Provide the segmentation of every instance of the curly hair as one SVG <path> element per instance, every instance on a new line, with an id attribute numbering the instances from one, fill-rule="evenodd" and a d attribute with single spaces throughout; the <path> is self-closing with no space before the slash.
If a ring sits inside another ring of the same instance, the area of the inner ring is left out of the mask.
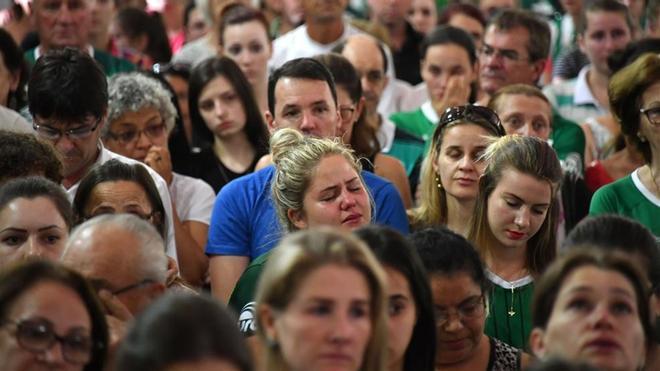
<path id="1" fill-rule="evenodd" d="M 0 130 L 0 184 L 14 178 L 24 177 L 30 175 L 42 175 L 52 181 L 59 184 L 62 180 L 62 166 L 58 152 L 48 143 L 41 140 L 31 134 L 17 133 Z"/>

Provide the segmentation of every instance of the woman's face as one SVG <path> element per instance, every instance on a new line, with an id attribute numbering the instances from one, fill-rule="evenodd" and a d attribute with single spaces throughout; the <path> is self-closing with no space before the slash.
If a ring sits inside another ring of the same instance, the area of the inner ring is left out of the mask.
<path id="1" fill-rule="evenodd" d="M 240 97 L 229 80 L 222 76 L 217 76 L 208 83 L 202 90 L 199 96 L 198 103 L 199 112 L 209 130 L 218 138 L 227 138 L 242 132 L 246 124 L 246 115 L 244 107 Z"/>
<path id="2" fill-rule="evenodd" d="M 558 293 L 549 319 L 545 329 L 535 328 L 532 332 L 530 343 L 535 354 L 542 358 L 558 356 L 572 360 L 585 361 L 603 370 L 638 370 L 645 360 L 645 339 L 639 316 L 635 291 L 629 280 L 619 272 L 601 269 L 593 266 L 584 266 L 574 270 L 564 280 Z"/>
<path id="3" fill-rule="evenodd" d="M 0 358 L 3 364 L 3 370 L 10 371 L 35 370 L 64 370 L 69 371 L 82 370 L 89 359 L 92 328 L 90 317 L 84 304 L 79 295 L 71 289 L 59 283 L 48 281 L 44 281 L 36 284 L 25 292 L 11 305 L 0 330 Z M 64 339 L 56 339 L 50 347 L 42 345 L 43 351 L 32 351 L 28 349 L 31 343 L 33 347 L 39 346 L 39 338 L 48 337 L 44 332 L 48 332 Z M 87 358 L 85 362 L 70 362 Z"/>
<path id="4" fill-rule="evenodd" d="M 446 366 L 465 361 L 476 355 L 479 344 L 482 340 L 485 321 L 485 302 L 482 290 L 467 273 L 459 272 L 449 276 L 441 275 L 431 275 L 430 280 L 432 294 L 436 315 L 437 337 L 438 341 L 436 357 L 436 365 Z"/>
<path id="5" fill-rule="evenodd" d="M 652 144 L 651 147 L 652 151 L 660 145 L 660 125 L 653 125 L 644 114 L 640 114 L 640 125 L 639 132 Z M 646 109 L 660 106 L 660 82 L 656 82 L 656 83 L 647 88 L 645 92 L 642 95 L 642 108 Z"/>
<path id="6" fill-rule="evenodd" d="M 9 92 L 16 90 L 19 82 L 18 76 L 12 73 L 7 67 L 4 60 L 4 56 L 0 52 L 0 106 L 7 106 L 8 102 Z"/>
<path id="7" fill-rule="evenodd" d="M 248 22 L 237 24 L 227 26 L 224 31 L 223 40 L 223 53 L 237 63 L 245 75 L 250 84 L 254 86 L 264 85 L 267 80 L 268 69 L 267 65 L 272 53 L 271 45 L 267 31 L 259 21 L 254 20 Z"/>
<path id="8" fill-rule="evenodd" d="M 434 45 L 428 48 L 424 59 L 421 63 L 421 75 L 427 87 L 430 98 L 434 101 L 440 101 L 449 93 L 450 81 L 455 80 L 462 86 L 473 82 L 476 78 L 476 64 L 472 65 L 467 51 L 462 47 L 455 44 L 442 44 L 440 45 Z"/>
<path id="9" fill-rule="evenodd" d="M 145 220 L 153 220 L 153 207 L 150 202 L 146 192 L 140 184 L 132 181 L 110 181 L 97 184 L 93 189 L 84 210 L 85 214 L 88 219 L 98 215 L 107 214 L 127 213 L 135 215 Z"/>
<path id="10" fill-rule="evenodd" d="M 409 283 L 406 277 L 397 270 L 389 266 L 385 266 L 385 270 L 387 274 L 388 312 L 388 365 L 391 366 L 403 365 L 405 353 L 411 340 L 412 335 L 417 318 L 417 309 L 414 298 L 411 292 Z M 393 366 L 389 369 L 395 369 Z"/>
<path id="11" fill-rule="evenodd" d="M 364 354 L 372 331 L 371 295 L 367 281 L 362 273 L 351 267 L 331 264 L 320 267 L 308 274 L 284 310 L 276 313 L 264 308 L 266 313 L 261 313 L 267 336 L 276 342 L 290 370 L 295 371 L 318 370 L 357 370 L 362 366 Z"/>
<path id="12" fill-rule="evenodd" d="M 407 19 L 416 31 L 422 34 L 427 34 L 435 28 L 437 23 L 437 17 L 438 17 L 434 0 L 413 0 L 410 8 L 407 14 Z"/>
<path id="13" fill-rule="evenodd" d="M 329 155 L 321 159 L 316 168 L 312 170 L 311 181 L 303 198 L 303 210 L 295 211 L 290 209 L 288 214 L 289 218 L 299 230 L 320 226 L 332 226 L 350 230 L 369 224 L 371 220 L 371 207 L 370 200 L 364 185 L 357 172 L 342 155 Z"/>
<path id="14" fill-rule="evenodd" d="M 470 201 L 476 199 L 479 179 L 485 167 L 484 163 L 479 160 L 487 145 L 487 137 L 492 134 L 480 126 L 473 124 L 458 124 L 445 130 L 439 150 L 433 164 L 434 171 L 438 176 L 447 195 L 461 201 Z"/>
<path id="15" fill-rule="evenodd" d="M 546 218 L 552 199 L 552 191 L 551 186 L 547 181 L 541 180 L 512 168 L 503 169 L 500 181 L 487 199 L 487 218 L 492 233 L 499 243 L 506 247 L 526 247 L 528 242 L 539 230 Z"/>
<path id="16" fill-rule="evenodd" d="M 134 112 L 128 111 L 109 123 L 109 135 L 104 141 L 104 145 L 110 150 L 130 158 L 143 162 L 145 159 L 149 150 L 153 146 L 166 147 L 168 136 L 166 125 L 161 115 L 157 109 L 152 107 L 146 107 Z"/>
<path id="17" fill-rule="evenodd" d="M 26 198 L 17 198 L 6 205 L 4 209 L 0 211 L 0 267 L 11 262 L 33 257 L 37 257 L 52 260 L 58 260 L 66 243 L 68 236 L 68 226 L 55 205 L 48 197 L 37 197 L 32 199 Z"/>
<path id="18" fill-rule="evenodd" d="M 352 133 L 356 122 L 361 114 L 362 106 L 352 100 L 347 90 L 341 86 L 337 86 L 337 98 L 341 121 L 337 136 L 341 137 L 344 143 L 350 144 L 352 137 Z"/>

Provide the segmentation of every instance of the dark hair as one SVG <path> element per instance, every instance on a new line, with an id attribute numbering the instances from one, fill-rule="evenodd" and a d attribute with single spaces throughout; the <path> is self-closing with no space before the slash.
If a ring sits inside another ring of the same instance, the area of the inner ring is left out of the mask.
<path id="1" fill-rule="evenodd" d="M 462 14 L 469 17 L 474 19 L 478 22 L 485 28 L 487 22 L 486 19 L 482 13 L 478 8 L 471 4 L 465 3 L 454 3 L 446 7 L 438 17 L 438 24 L 443 25 L 448 24 L 455 15 Z"/>
<path id="2" fill-rule="evenodd" d="M 172 54 L 166 30 L 159 12 L 148 13 L 141 9 L 129 7 L 118 11 L 115 20 L 122 31 L 128 39 L 135 39 L 142 36 L 146 36 L 147 40 L 147 45 L 143 52 L 149 56 L 155 63 L 163 63 L 168 62 L 172 58 Z"/>
<path id="3" fill-rule="evenodd" d="M 615 73 L 633 62 L 642 55 L 648 53 L 660 53 L 660 38 L 643 38 L 631 42 L 622 50 L 616 51 L 609 56 L 607 60 L 608 66 L 611 72 Z"/>
<path id="4" fill-rule="evenodd" d="M 11 179 L 31 175 L 42 175 L 56 183 L 62 182 L 62 166 L 58 152 L 48 143 L 39 139 L 34 134 L 8 132 L 10 131 L 0 130 L 0 184 L 1 184 Z"/>
<path id="5" fill-rule="evenodd" d="M 526 47 L 529 55 L 530 62 L 534 62 L 547 59 L 550 51 L 551 34 L 550 29 L 546 21 L 541 18 L 530 11 L 515 9 L 503 9 L 494 16 L 489 23 L 487 27 L 494 27 L 498 30 L 509 31 L 515 28 L 521 27 L 527 30 L 529 35 L 529 40 Z"/>
<path id="6" fill-rule="evenodd" d="M 650 310 L 648 290 L 643 275 L 631 259 L 621 252 L 606 252 L 599 249 L 595 249 L 588 245 L 580 247 L 560 257 L 552 263 L 540 279 L 536 281 L 532 306 L 532 324 L 534 328 L 545 329 L 550 319 L 558 294 L 567 277 L 573 272 L 581 267 L 592 266 L 604 270 L 614 271 L 626 277 L 635 291 L 637 308 L 646 343 L 648 345 L 653 337 Z"/>
<path id="7" fill-rule="evenodd" d="M 426 58 L 427 51 L 430 47 L 438 45 L 453 44 L 458 46 L 464 49 L 468 55 L 471 65 L 476 64 L 477 58 L 476 49 L 472 38 L 465 30 L 451 26 L 439 26 L 426 35 L 420 44 L 420 55 L 422 60 Z"/>
<path id="8" fill-rule="evenodd" d="M 199 112 L 198 100 L 204 87 L 214 79 L 221 76 L 228 80 L 233 87 L 240 99 L 246 116 L 246 123 L 244 129 L 248 139 L 258 153 L 267 152 L 269 135 L 261 113 L 252 92 L 252 88 L 238 65 L 228 57 L 221 56 L 209 58 L 199 64 L 192 70 L 189 82 L 189 112 L 193 130 L 193 144 L 206 147 L 212 145 L 215 135 L 209 130 Z"/>
<path id="9" fill-rule="evenodd" d="M 576 33 L 583 35 L 588 27 L 588 18 L 586 14 L 598 12 L 611 12 L 618 13 L 624 17 L 629 30 L 630 31 L 634 30 L 634 22 L 627 6 L 616 0 L 591 0 L 585 3 L 585 9 L 580 14 L 580 21 L 577 25 Z"/>
<path id="10" fill-rule="evenodd" d="M 331 53 L 314 56 L 314 59 L 325 65 L 332 74 L 335 81 L 335 88 L 339 87 L 345 89 L 353 103 L 357 104 L 360 100 L 362 96 L 362 86 L 360 80 L 354 67 L 346 58 L 339 54 Z M 364 157 L 369 158 L 380 152 L 380 145 L 377 139 L 376 130 L 366 122 L 366 113 L 363 109 L 363 111 L 353 127 L 350 145 L 358 158 Z"/>
<path id="11" fill-rule="evenodd" d="M 238 329 L 234 316 L 222 305 L 214 299 L 203 295 L 185 294 L 168 294 L 155 302 L 139 315 L 118 349 L 116 362 L 117 370 L 138 371 L 145 370 L 160 371 L 176 363 L 213 359 L 221 359 L 229 362 L 242 371 L 249 371 L 253 369 L 249 351 Z"/>
<path id="12" fill-rule="evenodd" d="M 220 16 L 220 21 L 218 27 L 218 37 L 220 45 L 224 45 L 224 33 L 227 27 L 234 25 L 242 24 L 247 22 L 256 21 L 264 27 L 264 31 L 268 39 L 270 39 L 269 28 L 269 24 L 263 13 L 257 9 L 239 2 L 227 4 L 223 9 Z"/>
<path id="13" fill-rule="evenodd" d="M 647 266 L 643 267 L 655 291 L 660 289 L 660 253 L 659 246 L 652 232 L 639 222 L 623 216 L 611 214 L 605 214 L 584 219 L 573 228 L 562 244 L 563 249 L 570 250 L 580 245 L 587 244 L 599 249 L 610 251 L 622 251 L 630 255 L 636 255 Z"/>
<path id="14" fill-rule="evenodd" d="M 646 22 L 647 25 L 656 23 L 660 14 L 660 1 L 658 0 L 648 0 L 647 3 L 645 12 Z"/>
<path id="15" fill-rule="evenodd" d="M 446 276 L 451 276 L 462 273 L 468 274 L 475 284 L 481 288 L 483 294 L 487 295 L 490 289 L 490 282 L 486 275 L 484 266 L 478 253 L 472 244 L 462 236 L 444 227 L 438 227 L 434 228 L 428 228 L 414 233 L 408 238 L 416 248 L 429 276 L 432 277 L 435 275 Z"/>
<path id="16" fill-rule="evenodd" d="M 286 78 L 301 79 L 323 81 L 327 83 L 336 106 L 337 102 L 337 96 L 335 84 L 333 76 L 323 64 L 316 60 L 311 58 L 298 58 L 289 61 L 272 72 L 269 77 L 268 86 L 268 107 L 272 115 L 275 116 L 275 89 L 278 82 L 281 78 Z"/>
<path id="17" fill-rule="evenodd" d="M 21 198 L 34 199 L 38 197 L 45 197 L 51 201 L 64 221 L 69 231 L 73 225 L 74 220 L 72 208 L 71 204 L 66 194 L 60 185 L 40 176 L 29 176 L 31 177 L 19 178 L 11 180 L 0 187 L 0 211 L 4 209 L 9 203 L 16 199 Z"/>
<path id="18" fill-rule="evenodd" d="M 107 352 L 109 333 L 103 310 L 94 291 L 88 283 L 79 273 L 56 263 L 43 260 L 33 260 L 18 264 L 0 272 L 0 318 L 4 319 L 20 296 L 26 293 L 33 287 L 42 282 L 55 282 L 75 291 L 82 301 L 90 317 L 91 327 L 91 335 L 93 344 L 90 362 L 82 369 L 86 371 L 97 371 L 103 369 Z"/>
<path id="19" fill-rule="evenodd" d="M 400 273 L 406 278 L 412 294 L 417 312 L 416 321 L 404 358 L 404 365 L 403 370 L 413 371 L 434 370 L 436 342 L 436 330 L 433 305 L 429 283 L 423 264 L 417 252 L 409 241 L 396 231 L 388 227 L 372 225 L 358 229 L 355 234 L 367 244 L 382 265 L 393 269 Z"/>
<path id="20" fill-rule="evenodd" d="M 29 110 L 33 117 L 38 116 L 69 121 L 82 122 L 89 116 L 93 116 L 96 120 L 100 120 L 106 112 L 108 103 L 107 79 L 99 64 L 85 51 L 69 47 L 61 49 L 52 49 L 39 58 L 33 66 L 28 84 L 28 94 Z"/>
<path id="21" fill-rule="evenodd" d="M 372 36 L 371 37 L 372 40 L 377 47 L 381 55 L 383 63 L 383 73 L 387 73 L 389 67 L 388 62 L 387 56 L 384 48 L 382 42 Z M 350 41 L 350 36 L 344 40 L 334 47 L 332 50 L 333 53 L 342 54 L 346 46 Z"/>
<path id="22" fill-rule="evenodd" d="M 0 28 L 0 56 L 3 60 L 6 67 L 11 75 L 17 76 L 19 80 L 16 89 L 9 92 L 7 99 L 7 106 L 11 109 L 18 110 L 26 105 L 25 87 L 27 80 L 27 65 L 24 59 L 23 53 L 20 47 L 16 43 L 11 35 L 4 28 Z"/>
<path id="23" fill-rule="evenodd" d="M 137 163 L 131 165 L 124 163 L 117 159 L 113 159 L 93 168 L 84 176 L 80 183 L 73 202 L 73 207 L 78 225 L 91 217 L 85 214 L 85 210 L 95 187 L 102 183 L 108 182 L 127 181 L 136 183 L 142 187 L 151 205 L 154 214 L 153 223 L 161 236 L 165 239 L 167 235 L 165 219 L 166 218 L 165 209 L 157 188 L 147 169 L 144 165 Z"/>

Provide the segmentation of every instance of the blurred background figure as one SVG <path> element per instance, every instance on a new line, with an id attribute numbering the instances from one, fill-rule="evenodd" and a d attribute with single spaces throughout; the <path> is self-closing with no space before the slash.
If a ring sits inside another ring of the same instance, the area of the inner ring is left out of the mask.
<path id="1" fill-rule="evenodd" d="M 413 0 L 407 14 L 407 20 L 418 33 L 425 35 L 435 28 L 438 22 L 438 14 L 435 0 Z"/>
<path id="2" fill-rule="evenodd" d="M 111 25 L 111 33 L 119 56 L 128 60 L 135 64 L 138 68 L 147 70 L 151 68 L 154 63 L 166 63 L 170 61 L 172 54 L 165 29 L 160 15 L 157 13 L 150 14 L 142 10 L 135 8 L 126 8 L 118 11 Z"/>

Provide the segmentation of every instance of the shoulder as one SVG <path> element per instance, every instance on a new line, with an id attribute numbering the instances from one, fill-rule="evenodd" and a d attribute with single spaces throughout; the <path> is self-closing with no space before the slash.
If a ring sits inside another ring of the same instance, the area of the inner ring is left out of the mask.
<path id="1" fill-rule="evenodd" d="M 638 193 L 632 181 L 631 175 L 617 180 L 598 189 L 593 195 L 589 211 L 591 215 L 599 214 L 616 211 L 623 206 L 623 198 Z"/>
<path id="2" fill-rule="evenodd" d="M 521 357 L 522 351 L 499 340 L 491 337 L 490 340 L 491 344 L 492 360 L 493 360 L 491 370 L 519 370 L 521 367 Z"/>

